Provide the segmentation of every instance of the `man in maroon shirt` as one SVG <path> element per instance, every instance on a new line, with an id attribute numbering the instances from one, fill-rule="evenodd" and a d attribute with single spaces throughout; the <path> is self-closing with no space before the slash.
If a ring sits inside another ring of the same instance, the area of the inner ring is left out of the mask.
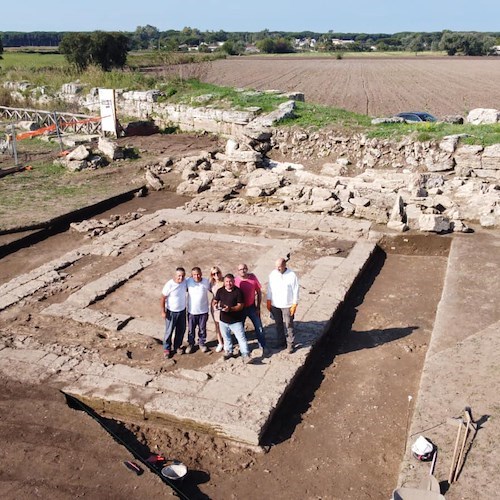
<path id="1" fill-rule="evenodd" d="M 239 275 L 235 280 L 236 286 L 240 288 L 243 294 L 244 299 L 243 318 L 243 324 L 248 316 L 250 319 L 254 327 L 257 339 L 264 355 L 268 354 L 266 343 L 265 335 L 261 319 L 260 310 L 261 300 L 262 298 L 261 285 L 255 274 L 248 272 L 248 267 L 245 263 L 238 264 L 238 271 Z"/>

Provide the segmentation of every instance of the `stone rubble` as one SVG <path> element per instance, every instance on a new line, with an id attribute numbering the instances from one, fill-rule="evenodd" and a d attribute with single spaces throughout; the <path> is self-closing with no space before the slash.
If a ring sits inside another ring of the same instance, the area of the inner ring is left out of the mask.
<path id="1" fill-rule="evenodd" d="M 469 231 L 469 224 L 478 223 L 487 228 L 499 226 L 500 220 L 500 144 L 485 146 L 464 144 L 465 134 L 448 136 L 439 141 L 418 142 L 412 135 L 397 140 L 370 138 L 361 132 L 347 135 L 334 130 L 310 130 L 272 127 L 280 120 L 293 115 L 296 100 L 303 100 L 303 94 L 294 95 L 274 112 L 263 115 L 259 108 L 238 111 L 158 102 L 162 93 L 156 90 L 127 92 L 116 90 L 117 108 L 126 115 L 147 119 L 153 114 L 158 125 L 175 125 L 184 130 L 201 130 L 226 136 L 228 141 L 224 152 L 212 151 L 194 158 L 183 158 L 171 164 L 146 169 L 146 182 L 153 190 L 163 189 L 161 176 L 171 168 L 181 175 L 182 181 L 176 189 L 179 194 L 194 197 L 186 207 L 190 210 L 206 210 L 256 214 L 271 211 L 290 211 L 298 213 L 319 213 L 352 218 L 363 218 L 399 231 L 409 229 L 428 231 Z M 58 162 L 73 170 L 98 167 L 104 163 L 102 157 L 94 155 L 83 145 Z M 64 98 L 93 110 L 97 109 L 97 93 L 94 88 L 85 96 L 78 81 L 62 87 L 61 94 Z M 467 118 L 468 123 L 499 123 L 500 110 L 480 109 L 471 110 Z M 300 164 L 325 159 L 320 175 L 290 167 L 288 161 Z M 108 139 L 101 139 L 100 150 L 111 159 L 121 157 L 118 149 Z M 403 201 L 401 220 L 394 220 L 391 215 L 397 199 Z M 433 197 L 441 193 L 453 202 L 448 207 Z M 270 160 L 275 153 L 288 159 L 285 165 Z M 17 84 L 9 87 L 13 91 L 19 88 Z"/>

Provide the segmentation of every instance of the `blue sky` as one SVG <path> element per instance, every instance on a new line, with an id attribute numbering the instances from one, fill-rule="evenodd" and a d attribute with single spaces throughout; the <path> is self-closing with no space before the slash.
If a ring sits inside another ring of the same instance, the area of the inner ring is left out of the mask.
<path id="1" fill-rule="evenodd" d="M 0 31 L 90 31 L 95 30 L 134 31 L 137 26 L 152 25 L 163 31 L 169 29 L 181 29 L 188 26 L 202 30 L 249 31 L 273 30 L 326 32 L 330 30 L 338 32 L 393 33 L 401 31 L 439 31 L 446 29 L 457 31 L 500 31 L 500 0 L 341 0 L 244 0 L 85 0 L 66 2 L 62 0 L 22 0 L 18 3 L 11 0 L 4 0 L 0 14 Z"/>

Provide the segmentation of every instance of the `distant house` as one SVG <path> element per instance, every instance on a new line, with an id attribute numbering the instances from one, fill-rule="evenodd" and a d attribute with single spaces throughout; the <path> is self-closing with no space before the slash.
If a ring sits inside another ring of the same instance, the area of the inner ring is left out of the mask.
<path id="1" fill-rule="evenodd" d="M 294 41 L 294 47 L 299 50 L 310 50 L 315 48 L 317 42 L 316 39 L 312 38 L 296 38 Z"/>
<path id="2" fill-rule="evenodd" d="M 355 42 L 355 40 L 348 39 L 348 40 L 337 39 L 333 38 L 332 40 L 331 38 L 332 45 L 336 46 L 340 46 L 354 44 Z"/>
<path id="3" fill-rule="evenodd" d="M 247 45 L 245 48 L 245 53 L 249 54 L 260 53 L 260 50 L 254 45 Z"/>
<path id="4" fill-rule="evenodd" d="M 491 49 L 492 54 L 495 55 L 500 55 L 500 45 L 496 45 L 498 46 L 493 46 Z"/>

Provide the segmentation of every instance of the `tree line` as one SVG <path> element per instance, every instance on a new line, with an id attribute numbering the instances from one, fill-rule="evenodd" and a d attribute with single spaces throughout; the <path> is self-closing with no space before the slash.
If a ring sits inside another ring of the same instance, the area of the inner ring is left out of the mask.
<path id="1" fill-rule="evenodd" d="M 137 50 L 180 51 L 195 47 L 199 52 L 218 50 L 231 55 L 244 54 L 250 45 L 265 53 L 286 53 L 304 50 L 313 50 L 326 52 L 343 51 L 409 51 L 414 52 L 431 51 L 444 51 L 451 56 L 456 55 L 480 56 L 492 53 L 494 47 L 500 45 L 500 32 L 491 33 L 442 31 L 438 32 L 404 32 L 392 34 L 338 33 L 331 31 L 327 33 L 318 33 L 309 31 L 289 32 L 264 30 L 257 32 L 249 32 L 201 31 L 196 28 L 186 27 L 181 30 L 160 31 L 154 25 L 137 26 L 135 32 L 105 32 L 101 31 L 76 33 L 72 32 L 0 32 L 0 55 L 4 47 L 41 46 L 55 46 L 70 62 L 82 71 L 91 64 L 95 64 L 106 70 L 125 65 L 128 51 Z"/>

